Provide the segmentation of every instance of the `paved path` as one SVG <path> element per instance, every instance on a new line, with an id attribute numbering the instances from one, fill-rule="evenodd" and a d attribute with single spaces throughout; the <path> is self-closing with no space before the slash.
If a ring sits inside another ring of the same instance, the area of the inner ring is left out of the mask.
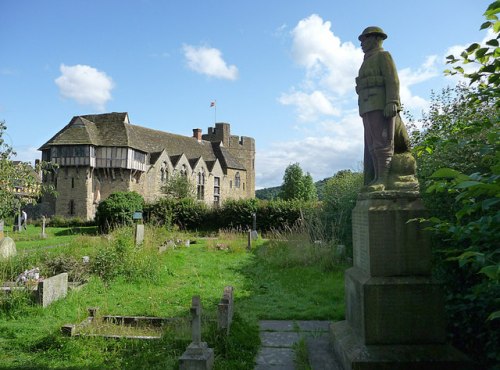
<path id="1" fill-rule="evenodd" d="M 336 370 L 341 369 L 335 363 L 329 349 L 329 321 L 292 321 L 264 320 L 259 322 L 261 343 L 261 347 L 257 355 L 255 370 L 296 370 L 294 362 L 295 356 L 293 345 L 301 340 L 301 338 L 305 338 L 309 357 L 309 364 L 313 370 Z"/>

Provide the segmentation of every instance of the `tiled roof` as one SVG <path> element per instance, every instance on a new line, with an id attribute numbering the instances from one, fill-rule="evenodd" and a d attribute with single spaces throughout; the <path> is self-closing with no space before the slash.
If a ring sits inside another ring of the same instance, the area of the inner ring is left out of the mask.
<path id="1" fill-rule="evenodd" d="M 47 142 L 41 146 L 39 150 L 43 150 L 55 145 L 83 145 L 129 147 L 151 154 L 152 164 L 157 160 L 160 152 L 166 149 L 174 166 L 183 153 L 191 163 L 195 163 L 201 157 L 207 162 L 214 162 L 218 158 L 223 168 L 245 169 L 237 159 L 232 156 L 226 148 L 220 147 L 219 143 L 213 143 L 203 140 L 199 141 L 192 137 L 183 136 L 130 124 L 127 113 L 106 113 L 108 114 L 76 116 L 66 126 Z"/>

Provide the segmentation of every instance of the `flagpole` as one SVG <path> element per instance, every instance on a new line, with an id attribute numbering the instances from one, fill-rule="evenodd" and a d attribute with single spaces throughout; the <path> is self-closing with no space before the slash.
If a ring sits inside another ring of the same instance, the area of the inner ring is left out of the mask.
<path id="1" fill-rule="evenodd" d="M 217 122 L 216 118 L 217 108 L 217 100 L 215 100 L 214 111 L 214 124 L 218 123 Z"/>

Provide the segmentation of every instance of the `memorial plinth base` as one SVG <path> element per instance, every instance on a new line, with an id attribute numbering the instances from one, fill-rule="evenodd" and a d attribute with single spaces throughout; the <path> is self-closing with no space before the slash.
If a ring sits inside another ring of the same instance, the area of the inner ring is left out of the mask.
<path id="1" fill-rule="evenodd" d="M 191 343 L 183 354 L 179 360 L 179 370 L 209 370 L 213 368 L 214 362 L 214 350 L 208 347 L 206 342 L 202 342 L 198 344 Z"/>
<path id="2" fill-rule="evenodd" d="M 359 268 L 353 267 L 345 272 L 346 306 L 346 319 L 365 344 L 415 344 L 444 343 L 446 339 L 443 295 L 442 286 L 429 277 L 421 276 L 385 277 L 372 277 Z"/>
<path id="3" fill-rule="evenodd" d="M 418 192 L 388 191 L 360 194 L 353 212 L 353 267 L 345 272 L 346 321 L 338 322 L 331 326 L 331 338 L 335 355 L 344 370 L 400 370 L 423 369 L 427 370 L 470 369 L 470 363 L 464 355 L 446 343 L 444 297 L 441 285 L 431 278 L 431 251 L 428 237 L 423 226 L 417 221 L 412 221 L 426 216 L 426 212 Z"/>
<path id="4" fill-rule="evenodd" d="M 369 345 L 363 344 L 357 335 L 353 331 L 346 321 L 343 321 L 332 324 L 330 331 L 333 342 L 333 349 L 337 359 L 344 369 L 363 370 L 468 370 L 473 368 L 467 358 L 461 353 L 448 344 L 381 345 Z"/>

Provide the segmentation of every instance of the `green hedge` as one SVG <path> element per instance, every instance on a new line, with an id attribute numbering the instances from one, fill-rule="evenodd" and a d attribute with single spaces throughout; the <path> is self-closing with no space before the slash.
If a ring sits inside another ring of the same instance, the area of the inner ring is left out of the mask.
<path id="1" fill-rule="evenodd" d="M 277 200 L 273 201 L 263 201 L 256 199 L 234 200 L 228 200 L 219 208 L 211 208 L 202 203 L 189 199 L 178 200 L 166 198 L 145 206 L 145 217 L 147 222 L 169 227 L 176 226 L 183 229 L 194 230 L 215 231 L 221 229 L 247 229 L 252 227 L 254 212 L 257 218 L 257 229 L 263 233 L 275 229 L 280 229 L 287 225 L 292 226 L 302 215 L 306 216 L 317 209 L 318 202 L 290 201 Z"/>

